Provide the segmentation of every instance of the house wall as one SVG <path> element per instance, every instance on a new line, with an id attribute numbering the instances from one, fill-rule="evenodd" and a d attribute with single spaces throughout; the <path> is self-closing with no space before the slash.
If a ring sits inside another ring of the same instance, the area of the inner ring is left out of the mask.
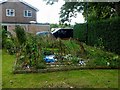
<path id="1" fill-rule="evenodd" d="M 46 25 L 32 24 L 22 24 L 20 25 L 19 23 L 20 26 L 24 28 L 25 31 L 31 33 L 36 34 L 36 32 L 45 31 L 50 31 L 50 25 Z M 7 26 L 7 30 L 13 34 L 14 36 L 15 34 L 14 30 L 15 28 L 15 24 L 2 24 L 2 26 Z"/>
<path id="2" fill-rule="evenodd" d="M 34 25 L 28 25 L 27 29 L 28 27 L 28 32 L 30 32 L 36 34 L 36 32 L 45 31 L 50 31 L 50 25 L 36 25 L 32 24 Z"/>
<path id="3" fill-rule="evenodd" d="M 2 5 L 2 12 L 0 12 L 0 16 L 2 16 L 2 22 L 6 22 L 17 23 L 15 22 L 20 23 L 29 23 L 31 21 L 36 21 L 36 10 L 35 10 L 21 2 L 6 2 L 2 4 L 0 4 L 0 8 Z M 6 9 L 15 9 L 15 16 L 14 17 L 10 17 L 6 16 Z M 31 10 L 32 12 L 32 17 L 24 17 L 24 10 Z"/>

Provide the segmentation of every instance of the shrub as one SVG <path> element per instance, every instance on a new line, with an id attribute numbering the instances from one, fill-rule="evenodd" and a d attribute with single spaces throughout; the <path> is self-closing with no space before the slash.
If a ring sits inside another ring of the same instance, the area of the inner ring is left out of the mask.
<path id="1" fill-rule="evenodd" d="M 5 43 L 8 36 L 8 32 L 7 31 L 3 29 L 2 32 L 2 47 L 5 47 Z"/>
<path id="2" fill-rule="evenodd" d="M 86 49 L 87 47 L 87 56 L 89 59 L 89 60 L 87 64 L 88 66 L 97 67 L 95 66 L 100 66 L 103 67 L 101 66 L 116 68 L 119 66 L 120 62 L 120 60 L 119 55 L 118 55 L 108 52 L 98 49 L 96 49 L 90 46 L 88 47 L 87 45 Z"/>
<path id="3" fill-rule="evenodd" d="M 7 50 L 9 54 L 14 54 L 15 52 L 15 46 L 12 40 L 8 38 L 7 38 L 5 42 L 5 47 Z"/>
<path id="4" fill-rule="evenodd" d="M 104 49 L 104 45 L 103 40 L 102 38 L 98 38 L 96 43 L 95 46 L 101 49 Z"/>
<path id="5" fill-rule="evenodd" d="M 120 54 L 120 47 L 119 49 L 120 43 L 120 26 L 119 28 L 120 23 L 119 20 L 120 22 L 120 17 L 114 17 L 116 18 L 112 18 L 110 19 L 104 20 L 93 22 L 88 23 L 88 45 L 93 45 L 91 46 L 97 45 L 101 47 L 100 43 L 101 44 L 103 44 L 102 47 L 103 49 L 103 45 L 105 49 L 109 51 L 116 52 L 114 53 Z M 74 38 L 79 38 L 81 41 L 85 42 L 86 40 L 86 38 L 85 38 L 87 34 L 86 33 L 86 23 L 82 24 L 78 24 L 74 26 L 74 31 L 73 29 L 74 34 Z M 102 41 L 99 39 L 102 38 Z"/>
<path id="6" fill-rule="evenodd" d="M 16 48 L 14 43 L 15 43 L 11 33 L 10 32 L 3 29 L 2 32 L 2 47 L 6 49 L 7 50 L 9 54 L 14 54 L 16 50 L 15 51 Z"/>
<path id="7" fill-rule="evenodd" d="M 72 60 L 71 60 L 73 64 L 79 64 L 79 59 L 76 57 L 72 57 Z"/>
<path id="8" fill-rule="evenodd" d="M 119 56 L 115 56 L 109 59 L 110 66 L 109 64 L 109 66 L 113 68 L 114 67 L 119 67 L 120 63 L 120 59 Z"/>
<path id="9" fill-rule="evenodd" d="M 22 27 L 18 26 L 16 26 L 15 29 L 16 34 L 18 41 L 20 45 L 25 44 L 26 40 L 26 35 L 25 31 Z"/>

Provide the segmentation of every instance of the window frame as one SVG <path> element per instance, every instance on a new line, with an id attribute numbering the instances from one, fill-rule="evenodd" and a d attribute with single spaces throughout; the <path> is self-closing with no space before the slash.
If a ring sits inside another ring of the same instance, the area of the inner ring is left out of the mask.
<path id="1" fill-rule="evenodd" d="M 24 10 L 23 13 L 24 11 L 23 15 L 24 14 L 24 17 L 32 17 L 32 10 Z M 31 16 L 29 16 L 29 13 L 31 13 Z M 26 15 L 25 13 L 26 11 L 27 13 Z"/>
<path id="2" fill-rule="evenodd" d="M 15 16 L 15 9 L 7 9 L 6 10 L 6 16 L 13 17 Z M 13 14 L 9 15 L 10 11 L 11 13 L 13 10 Z M 8 10 L 9 10 L 9 14 L 8 11 Z"/>

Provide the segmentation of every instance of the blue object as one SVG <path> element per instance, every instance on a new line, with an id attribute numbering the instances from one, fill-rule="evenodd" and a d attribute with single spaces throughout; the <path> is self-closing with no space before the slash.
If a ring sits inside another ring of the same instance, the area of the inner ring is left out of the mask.
<path id="1" fill-rule="evenodd" d="M 50 56 L 46 56 L 44 59 L 46 63 L 54 63 L 55 61 L 54 57 L 56 56 L 54 55 L 48 55 Z"/>

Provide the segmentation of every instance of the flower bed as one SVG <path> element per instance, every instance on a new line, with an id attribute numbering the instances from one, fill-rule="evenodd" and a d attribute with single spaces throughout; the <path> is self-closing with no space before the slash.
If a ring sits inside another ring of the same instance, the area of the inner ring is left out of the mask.
<path id="1" fill-rule="evenodd" d="M 76 40 L 72 39 L 66 40 L 62 40 L 59 38 L 57 39 L 52 36 L 38 36 L 27 33 L 25 33 L 23 29 L 20 27 L 16 27 L 16 31 L 17 37 L 13 37 L 9 35 L 9 39 L 6 35 L 8 34 L 5 34 L 3 41 L 4 41 L 3 45 L 6 50 L 11 54 L 15 54 L 16 55 L 16 59 L 14 68 L 13 72 L 16 73 L 20 73 L 25 72 L 23 73 L 29 72 L 33 73 L 34 72 L 45 72 L 62 71 L 80 69 L 104 69 L 119 68 L 120 57 L 117 55 L 105 52 L 98 49 L 96 49 L 92 47 L 90 47 Z M 49 60 L 51 57 L 48 56 L 51 55 L 52 55 L 52 62 Z M 5 33 L 7 32 L 3 32 Z"/>

